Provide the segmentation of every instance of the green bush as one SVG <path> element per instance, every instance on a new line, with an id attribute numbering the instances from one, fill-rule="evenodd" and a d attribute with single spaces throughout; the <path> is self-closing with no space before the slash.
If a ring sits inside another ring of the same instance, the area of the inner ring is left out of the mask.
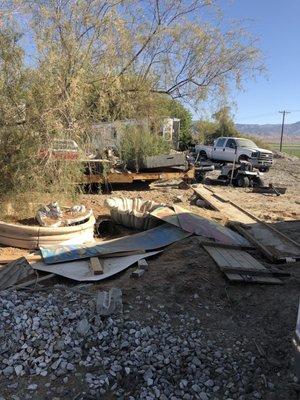
<path id="1" fill-rule="evenodd" d="M 160 136 L 141 128 L 131 127 L 126 129 L 122 136 L 119 149 L 121 157 L 128 167 L 135 169 L 138 173 L 143 158 L 147 156 L 151 156 L 164 154 L 168 154 L 170 150 L 170 144 L 164 139 Z"/>

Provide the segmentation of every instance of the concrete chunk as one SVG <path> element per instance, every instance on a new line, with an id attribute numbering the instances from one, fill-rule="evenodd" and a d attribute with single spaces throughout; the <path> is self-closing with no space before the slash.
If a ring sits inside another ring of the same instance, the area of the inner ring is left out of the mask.
<path id="1" fill-rule="evenodd" d="M 148 268 L 148 264 L 146 260 L 145 259 L 141 259 L 139 260 L 138 261 L 138 268 L 140 269 L 147 270 Z"/>
<path id="2" fill-rule="evenodd" d="M 96 305 L 96 309 L 97 313 L 101 315 L 121 314 L 123 313 L 122 294 L 122 290 L 117 288 L 113 288 L 108 291 L 110 292 L 103 291 L 99 292 L 97 298 Z"/>
<path id="3" fill-rule="evenodd" d="M 138 268 L 136 270 L 132 272 L 131 277 L 135 278 L 139 278 L 144 274 L 145 270 L 146 269 L 142 269 Z"/>

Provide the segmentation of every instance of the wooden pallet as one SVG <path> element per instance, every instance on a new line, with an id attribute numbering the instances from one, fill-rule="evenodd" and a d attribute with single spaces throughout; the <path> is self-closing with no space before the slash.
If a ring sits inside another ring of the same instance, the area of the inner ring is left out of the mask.
<path id="1" fill-rule="evenodd" d="M 269 270 L 257 260 L 245 251 L 211 246 L 204 246 L 204 248 L 217 264 L 222 272 L 223 272 L 230 281 L 237 282 L 255 283 L 278 284 L 282 284 L 281 280 L 273 276 L 273 272 Z"/>

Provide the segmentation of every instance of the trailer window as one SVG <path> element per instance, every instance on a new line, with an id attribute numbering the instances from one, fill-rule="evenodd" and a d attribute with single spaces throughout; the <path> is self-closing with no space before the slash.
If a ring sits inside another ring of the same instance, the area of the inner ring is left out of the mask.
<path id="1" fill-rule="evenodd" d="M 216 144 L 216 147 L 223 147 L 225 143 L 226 139 L 227 138 L 222 138 L 218 139 L 218 140 Z"/>

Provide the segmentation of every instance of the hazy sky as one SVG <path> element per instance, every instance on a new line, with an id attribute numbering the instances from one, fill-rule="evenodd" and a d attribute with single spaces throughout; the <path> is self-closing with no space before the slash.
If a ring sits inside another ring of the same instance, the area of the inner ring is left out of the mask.
<path id="1" fill-rule="evenodd" d="M 249 30 L 260 39 L 260 47 L 264 55 L 267 69 L 267 78 L 263 77 L 259 78 L 255 81 L 249 81 L 244 84 L 244 92 L 233 92 L 232 97 L 237 106 L 234 111 L 236 123 L 281 123 L 281 115 L 277 110 L 299 110 L 287 115 L 286 123 L 300 121 L 300 0 L 237 0 L 233 1 L 221 0 L 221 4 L 226 18 L 240 19 L 249 17 L 252 21 L 246 23 Z"/>

